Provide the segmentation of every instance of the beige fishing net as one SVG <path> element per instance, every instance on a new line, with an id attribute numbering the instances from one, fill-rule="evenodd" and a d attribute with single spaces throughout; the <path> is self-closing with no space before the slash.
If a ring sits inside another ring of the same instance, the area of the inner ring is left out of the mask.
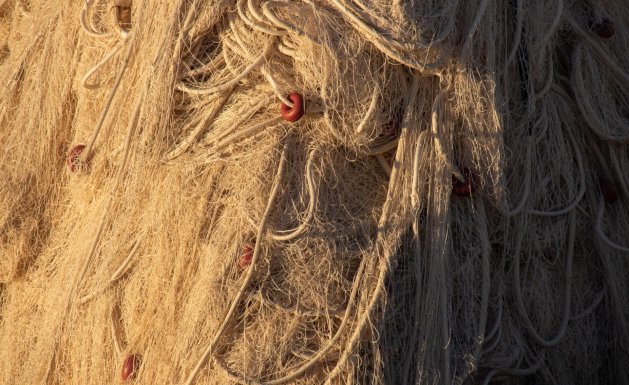
<path id="1" fill-rule="evenodd" d="M 629 384 L 629 8 L 625 0 L 395 0 L 76 0 L 0 0 L 0 383 L 5 384 L 382 384 Z"/>

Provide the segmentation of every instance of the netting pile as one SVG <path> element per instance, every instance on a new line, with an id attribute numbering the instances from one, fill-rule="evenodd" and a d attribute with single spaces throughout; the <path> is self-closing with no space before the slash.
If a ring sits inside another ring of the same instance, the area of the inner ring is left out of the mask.
<path id="1" fill-rule="evenodd" d="M 101 384 L 125 381 L 140 384 L 489 384 L 629 384 L 629 9 L 624 1 L 352 0 L 132 0 L 0 0 L 0 382 L 4 384 Z"/>

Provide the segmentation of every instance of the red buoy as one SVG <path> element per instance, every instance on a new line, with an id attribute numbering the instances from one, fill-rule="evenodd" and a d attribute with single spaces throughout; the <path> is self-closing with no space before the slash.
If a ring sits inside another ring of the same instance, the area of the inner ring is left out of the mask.
<path id="1" fill-rule="evenodd" d="M 618 190 L 615 184 L 603 178 L 599 178 L 599 185 L 604 198 L 606 202 L 611 204 L 617 201 L 619 196 Z"/>
<path id="2" fill-rule="evenodd" d="M 287 98 L 294 104 L 292 108 L 284 103 L 281 104 L 280 109 L 281 115 L 283 119 L 290 122 L 294 122 L 298 120 L 303 116 L 304 112 L 303 96 L 296 92 L 292 92 Z"/>
<path id="3" fill-rule="evenodd" d="M 244 270 L 251 262 L 253 258 L 254 250 L 254 249 L 251 245 L 247 244 L 243 249 L 243 251 L 240 258 L 238 262 L 238 266 L 240 270 Z"/>
<path id="4" fill-rule="evenodd" d="M 127 357 L 124 362 L 122 367 L 121 376 L 123 382 L 134 379 L 141 362 L 141 359 L 139 355 L 133 354 Z"/>
<path id="5" fill-rule="evenodd" d="M 78 169 L 78 158 L 82 151 L 85 149 L 86 145 L 82 143 L 78 144 L 77 144 L 73 147 L 71 149 L 68 154 L 67 161 L 66 161 L 69 171 L 73 173 L 77 171 Z"/>
<path id="6" fill-rule="evenodd" d="M 605 39 L 611 38 L 615 33 L 615 27 L 613 22 L 609 19 L 605 18 L 601 22 L 594 24 L 593 28 L 597 35 L 602 38 Z"/>
<path id="7" fill-rule="evenodd" d="M 467 197 L 474 193 L 476 189 L 476 176 L 469 168 L 464 168 L 463 171 L 464 180 L 461 181 L 453 175 L 452 179 L 453 185 L 452 192 L 456 195 L 460 197 Z"/>

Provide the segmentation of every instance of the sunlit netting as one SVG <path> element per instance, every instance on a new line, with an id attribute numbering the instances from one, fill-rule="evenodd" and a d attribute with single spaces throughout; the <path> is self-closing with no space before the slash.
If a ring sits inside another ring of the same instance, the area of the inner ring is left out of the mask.
<path id="1" fill-rule="evenodd" d="M 629 8 L 625 0 L 596 1 L 382 0 L 78 0 L 0 0 L 0 384 L 269 384 L 629 384 Z"/>

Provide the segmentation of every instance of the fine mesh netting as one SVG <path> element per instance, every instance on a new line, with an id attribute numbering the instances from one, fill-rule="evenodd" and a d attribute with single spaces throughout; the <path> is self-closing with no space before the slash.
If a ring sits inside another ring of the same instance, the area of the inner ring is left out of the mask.
<path id="1" fill-rule="evenodd" d="M 624 0 L 506 0 L 298 0 L 86 0 L 66 2 L 46 0 L 0 0 L 0 383 L 5 384 L 322 384 L 629 384 L 629 8 Z"/>

